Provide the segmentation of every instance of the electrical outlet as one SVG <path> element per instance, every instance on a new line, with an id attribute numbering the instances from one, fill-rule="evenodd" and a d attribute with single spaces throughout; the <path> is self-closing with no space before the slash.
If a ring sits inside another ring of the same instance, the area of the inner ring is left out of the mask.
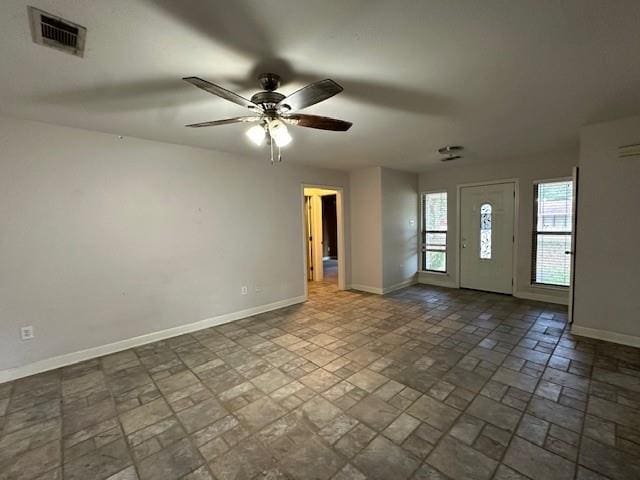
<path id="1" fill-rule="evenodd" d="M 248 293 L 248 287 L 246 286 L 242 286 L 241 289 L 241 295 L 247 295 Z"/>
<path id="2" fill-rule="evenodd" d="M 33 326 L 26 326 L 20 328 L 20 334 L 21 340 L 30 340 L 34 338 L 35 337 L 34 328 Z"/>

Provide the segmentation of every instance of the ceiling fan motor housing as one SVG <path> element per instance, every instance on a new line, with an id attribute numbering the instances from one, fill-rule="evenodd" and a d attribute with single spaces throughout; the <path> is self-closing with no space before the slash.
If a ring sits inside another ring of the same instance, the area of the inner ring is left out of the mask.
<path id="1" fill-rule="evenodd" d="M 286 97 L 284 95 L 273 91 L 265 91 L 254 94 L 251 98 L 252 102 L 263 107 L 265 114 L 274 116 L 276 113 L 275 108 L 278 103 Z"/>
<path id="2" fill-rule="evenodd" d="M 267 91 L 273 91 L 277 90 L 280 84 L 280 76 L 276 74 L 272 73 L 263 73 L 259 75 L 258 79 L 263 89 Z"/>

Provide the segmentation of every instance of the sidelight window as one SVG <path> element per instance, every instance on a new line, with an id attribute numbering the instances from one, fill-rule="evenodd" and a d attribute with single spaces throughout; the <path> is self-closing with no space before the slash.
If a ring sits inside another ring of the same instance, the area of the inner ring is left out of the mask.
<path id="1" fill-rule="evenodd" d="M 554 181 L 552 182 L 542 182 L 534 185 L 534 210 L 532 248 L 532 284 L 538 284 L 560 286 L 568 286 L 570 282 L 570 273 L 571 261 L 570 252 L 572 243 L 573 225 L 572 211 L 573 193 L 573 181 Z"/>
<path id="2" fill-rule="evenodd" d="M 438 192 L 436 193 L 426 193 L 422 195 L 422 270 L 427 271 L 442 272 L 446 272 L 447 268 L 447 192 Z"/>

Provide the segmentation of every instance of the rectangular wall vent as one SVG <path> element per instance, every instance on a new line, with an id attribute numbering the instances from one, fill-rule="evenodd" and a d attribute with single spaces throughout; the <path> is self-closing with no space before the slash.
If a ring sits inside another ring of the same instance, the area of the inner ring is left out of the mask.
<path id="1" fill-rule="evenodd" d="M 52 47 L 65 52 L 81 57 L 83 56 L 86 36 L 86 28 L 57 16 L 43 11 L 33 7 L 28 7 L 30 23 L 33 41 L 37 44 Z"/>
<path id="2" fill-rule="evenodd" d="M 640 143 L 636 144 L 632 144 L 618 147 L 618 154 L 619 158 L 623 158 L 630 157 L 640 156 Z"/>

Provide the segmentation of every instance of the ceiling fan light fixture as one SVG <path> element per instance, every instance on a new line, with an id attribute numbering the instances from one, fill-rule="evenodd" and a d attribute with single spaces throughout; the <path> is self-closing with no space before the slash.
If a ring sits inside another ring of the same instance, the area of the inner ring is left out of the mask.
<path id="1" fill-rule="evenodd" d="M 235 104 L 249 109 L 253 115 L 189 124 L 185 127 L 196 128 L 224 125 L 238 123 L 259 122 L 245 132 L 250 141 L 259 147 L 266 142 L 270 148 L 270 159 L 274 164 L 276 157 L 273 150 L 277 150 L 277 162 L 282 160 L 280 149 L 293 141 L 286 124 L 327 131 L 344 132 L 352 126 L 351 122 L 328 117 L 297 113 L 301 110 L 326 100 L 343 91 L 342 87 L 331 79 L 325 79 L 309 84 L 287 96 L 275 91 L 279 88 L 280 77 L 272 72 L 259 75 L 259 82 L 264 90 L 256 93 L 249 99 L 215 84 L 194 76 L 184 77 L 183 80 L 200 89 Z"/>
<path id="2" fill-rule="evenodd" d="M 264 143 L 266 137 L 266 133 L 264 127 L 260 125 L 254 125 L 246 131 L 246 135 L 255 145 L 260 146 Z"/>
<path id="3" fill-rule="evenodd" d="M 292 139 L 285 124 L 278 120 L 273 120 L 269 122 L 269 131 L 270 135 L 273 139 L 278 147 L 282 148 L 286 146 L 291 143 Z"/>

